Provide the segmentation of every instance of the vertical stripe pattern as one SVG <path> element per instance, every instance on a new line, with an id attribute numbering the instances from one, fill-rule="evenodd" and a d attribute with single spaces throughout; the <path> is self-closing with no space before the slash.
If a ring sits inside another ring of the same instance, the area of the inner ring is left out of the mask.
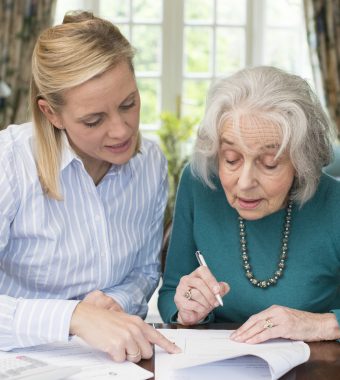
<path id="1" fill-rule="evenodd" d="M 160 273 L 159 256 L 163 226 L 163 214 L 167 199 L 167 166 L 165 158 L 156 144 L 143 138 L 141 152 L 123 166 L 113 166 L 97 186 L 85 170 L 82 162 L 70 148 L 65 137 L 60 177 L 63 200 L 59 201 L 48 198 L 43 193 L 38 178 L 32 149 L 33 141 L 32 123 L 10 127 L 0 133 L 0 350 L 44 343 L 50 341 L 68 339 L 68 327 L 72 313 L 78 301 L 91 291 L 99 289 L 111 296 L 129 313 L 144 317 L 147 312 L 147 302 L 157 285 Z"/>

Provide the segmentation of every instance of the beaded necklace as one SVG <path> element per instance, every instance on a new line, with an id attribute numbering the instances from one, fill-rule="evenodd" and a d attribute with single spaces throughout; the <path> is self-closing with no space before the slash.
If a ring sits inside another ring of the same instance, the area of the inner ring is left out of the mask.
<path id="1" fill-rule="evenodd" d="M 238 217 L 239 221 L 240 244 L 241 250 L 241 255 L 243 262 L 243 267 L 245 271 L 245 275 L 253 286 L 261 288 L 266 288 L 270 286 L 275 285 L 282 275 L 285 267 L 285 261 L 287 260 L 288 242 L 290 230 L 291 222 L 291 218 L 293 201 L 289 200 L 286 210 L 286 212 L 283 233 L 282 242 L 277 270 L 274 272 L 273 276 L 266 280 L 260 280 L 256 278 L 253 273 L 251 268 L 248 250 L 247 248 L 246 231 L 244 219 L 240 216 Z"/>

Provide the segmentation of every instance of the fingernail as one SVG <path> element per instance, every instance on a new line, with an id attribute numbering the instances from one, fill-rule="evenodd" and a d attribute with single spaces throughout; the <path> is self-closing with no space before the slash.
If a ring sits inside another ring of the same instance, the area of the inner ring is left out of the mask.
<path id="1" fill-rule="evenodd" d="M 220 286 L 219 285 L 215 285 L 213 288 L 213 290 L 214 294 L 218 294 L 220 290 Z"/>
<path id="2" fill-rule="evenodd" d="M 218 307 L 219 305 L 220 304 L 216 301 L 214 304 L 214 307 Z"/>

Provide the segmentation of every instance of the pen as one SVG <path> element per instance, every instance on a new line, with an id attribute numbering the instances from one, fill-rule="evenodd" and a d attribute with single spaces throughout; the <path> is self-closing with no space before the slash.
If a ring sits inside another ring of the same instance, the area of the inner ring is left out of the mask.
<path id="1" fill-rule="evenodd" d="M 203 256 L 200 251 L 196 251 L 195 254 L 200 266 L 204 266 L 208 268 L 208 267 Z M 223 307 L 223 302 L 221 297 L 220 294 L 215 294 L 215 296 L 217 300 L 221 307 L 222 305 Z"/>

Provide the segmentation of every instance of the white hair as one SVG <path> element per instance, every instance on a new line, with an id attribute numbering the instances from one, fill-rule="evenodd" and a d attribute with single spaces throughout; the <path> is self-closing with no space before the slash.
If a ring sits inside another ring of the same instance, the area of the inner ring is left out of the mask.
<path id="1" fill-rule="evenodd" d="M 311 198 L 315 192 L 321 175 L 322 167 L 330 163 L 332 156 L 332 140 L 334 136 L 334 127 L 324 111 L 319 101 L 307 82 L 299 76 L 290 74 L 273 67 L 256 67 L 242 70 L 229 77 L 219 79 L 212 84 L 208 93 L 205 114 L 199 129 L 191 161 L 192 172 L 211 188 L 215 188 L 212 178 L 218 174 L 218 152 L 220 144 L 221 129 L 227 120 L 232 120 L 234 126 L 238 126 L 241 117 L 257 120 L 265 121 L 264 125 L 272 124 L 279 128 L 282 138 L 278 156 L 284 151 L 288 151 L 292 163 L 296 171 L 296 176 L 291 194 L 292 198 L 301 205 Z"/>

